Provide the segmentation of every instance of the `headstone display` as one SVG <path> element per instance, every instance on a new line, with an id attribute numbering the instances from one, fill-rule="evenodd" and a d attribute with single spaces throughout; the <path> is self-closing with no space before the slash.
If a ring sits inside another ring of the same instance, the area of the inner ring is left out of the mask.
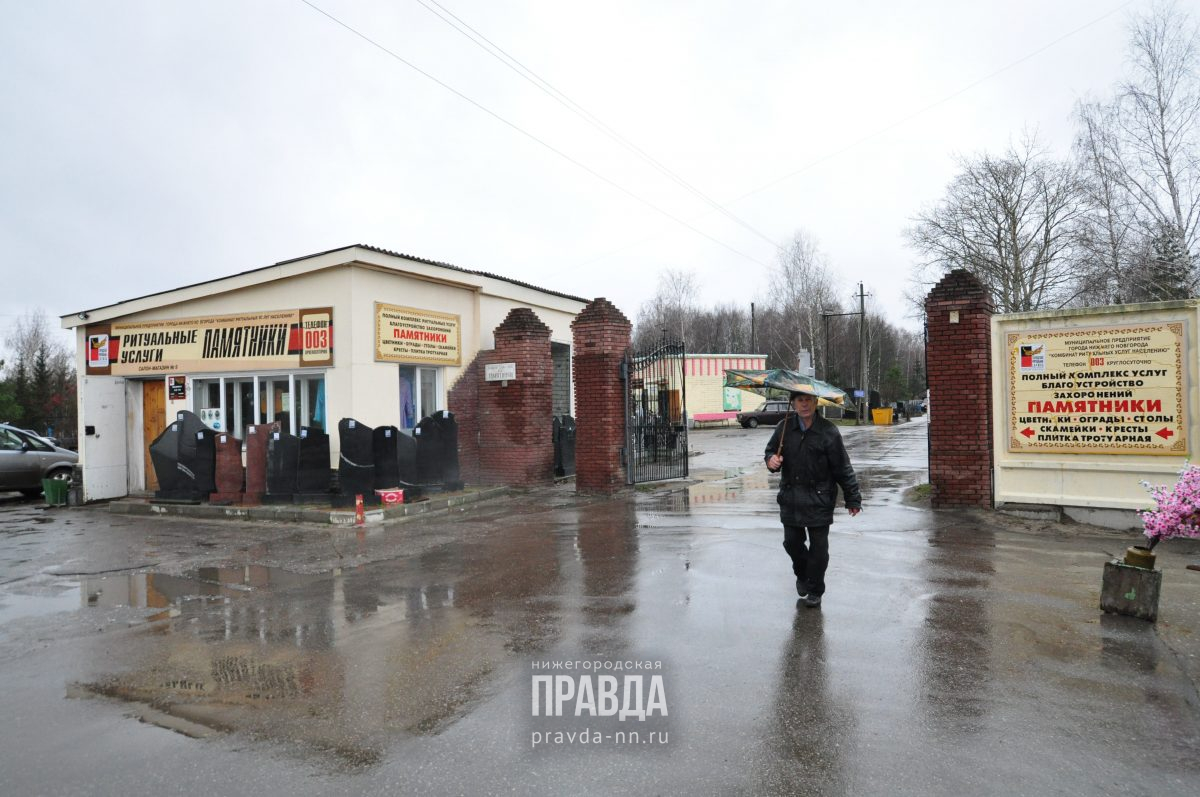
<path id="1" fill-rule="evenodd" d="M 401 481 L 398 452 L 399 448 L 398 438 L 405 437 L 396 426 L 383 426 L 374 428 L 373 436 L 374 480 L 379 489 L 400 487 Z"/>
<path id="2" fill-rule="evenodd" d="M 198 501 L 206 499 L 215 489 L 215 452 L 214 433 L 194 413 L 182 411 L 177 414 L 177 420 L 168 426 L 150 446 L 151 458 L 159 484 L 156 497 L 164 499 Z"/>
<path id="3" fill-rule="evenodd" d="M 375 494 L 374 429 L 353 419 L 343 418 L 338 423 L 340 453 L 338 471 L 339 497 L 338 504 L 342 506 L 350 506 L 354 505 L 356 495 L 362 495 L 365 504 L 376 505 L 379 499 Z M 386 487 L 396 485 L 382 485 Z"/>
<path id="4" fill-rule="evenodd" d="M 376 494 L 384 504 L 393 503 L 411 503 L 422 498 L 424 491 L 415 481 L 415 467 L 416 445 L 413 438 L 393 426 L 376 427 L 373 434 Z"/>
<path id="5" fill-rule="evenodd" d="M 576 429 L 574 418 L 568 415 L 563 415 L 554 418 L 554 473 L 556 477 L 575 475 L 575 451 Z"/>
<path id="6" fill-rule="evenodd" d="M 242 463 L 242 441 L 228 433 L 217 433 L 215 437 L 215 480 L 216 490 L 208 497 L 211 503 L 241 503 L 243 496 L 245 473 Z"/>
<path id="7" fill-rule="evenodd" d="M 399 472 L 399 477 L 402 484 L 418 484 L 416 469 L 416 455 L 417 445 L 413 436 L 406 434 L 401 434 L 397 441 L 397 457 Z"/>
<path id="8" fill-rule="evenodd" d="M 452 412 L 440 411 L 421 420 L 414 432 L 416 440 L 416 474 L 418 483 L 426 485 L 439 485 L 452 490 L 461 488 L 457 446 L 457 425 Z"/>
<path id="9" fill-rule="evenodd" d="M 264 500 L 267 504 L 291 503 L 297 491 L 300 447 L 300 438 L 283 431 L 271 432 L 268 442 L 267 473 L 267 491 Z"/>
<path id="10" fill-rule="evenodd" d="M 296 501 L 302 503 L 325 503 L 331 499 L 330 489 L 331 476 L 329 435 L 321 429 L 314 427 L 302 427 L 299 438 L 299 458 Z"/>
<path id="11" fill-rule="evenodd" d="M 279 430 L 278 422 L 258 425 L 252 425 L 247 428 L 245 477 L 246 483 L 243 503 L 253 505 L 261 503 L 262 497 L 266 492 L 268 443 L 272 433 Z"/>

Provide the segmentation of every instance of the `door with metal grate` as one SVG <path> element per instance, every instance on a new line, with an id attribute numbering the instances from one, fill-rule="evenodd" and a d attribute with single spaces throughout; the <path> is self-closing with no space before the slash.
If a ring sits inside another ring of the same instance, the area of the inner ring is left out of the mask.
<path id="1" fill-rule="evenodd" d="M 645 352 L 631 351 L 625 361 L 626 425 L 626 450 L 627 482 L 633 484 L 688 476 L 688 445 L 686 405 L 685 350 L 683 342 L 664 340 Z"/>

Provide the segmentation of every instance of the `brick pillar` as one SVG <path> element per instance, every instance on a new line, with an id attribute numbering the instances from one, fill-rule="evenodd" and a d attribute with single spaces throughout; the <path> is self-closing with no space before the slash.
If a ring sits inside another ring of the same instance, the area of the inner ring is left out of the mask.
<path id="1" fill-rule="evenodd" d="M 576 425 L 576 488 L 579 493 L 611 493 L 623 488 L 627 482 L 621 459 L 621 451 L 625 444 L 625 398 L 620 371 L 622 360 L 631 343 L 631 323 L 617 308 L 604 298 L 597 298 L 586 306 L 572 323 L 574 351 L 573 378 L 575 389 Z"/>
<path id="2" fill-rule="evenodd" d="M 448 394 L 448 410 L 454 414 L 458 429 L 458 451 L 460 467 L 460 477 L 465 483 L 478 484 L 480 480 L 479 451 L 479 429 L 478 416 L 479 410 L 478 389 L 484 375 L 481 363 L 483 356 L 490 354 L 492 350 L 486 350 L 478 353 L 472 361 L 460 374 Z"/>
<path id="3" fill-rule="evenodd" d="M 553 443 L 552 439 L 553 381 L 550 340 L 551 330 L 529 308 L 518 308 L 511 311 L 494 332 L 495 349 L 480 353 L 478 360 L 477 417 L 480 484 L 532 485 L 552 483 L 553 479 Z M 484 381 L 486 364 L 516 363 L 516 378 L 505 385 L 499 381 Z"/>
<path id="4" fill-rule="evenodd" d="M 943 278 L 928 295 L 925 302 L 927 322 L 927 367 L 930 392 L 929 465 L 933 507 L 959 506 L 992 507 L 993 483 L 991 376 L 991 319 L 994 309 L 990 296 L 978 280 L 966 270 L 956 269 Z"/>

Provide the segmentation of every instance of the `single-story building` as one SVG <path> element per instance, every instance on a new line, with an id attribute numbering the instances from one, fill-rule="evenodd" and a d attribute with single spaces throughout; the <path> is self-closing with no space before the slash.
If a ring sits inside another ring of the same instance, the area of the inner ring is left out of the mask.
<path id="1" fill-rule="evenodd" d="M 571 373 L 571 322 L 587 303 L 584 299 L 491 274 L 358 244 L 62 316 L 62 327 L 76 330 L 79 434 L 85 501 L 117 497 L 157 487 L 147 447 L 183 409 L 195 412 L 208 426 L 244 440 L 248 425 L 278 422 L 294 435 L 304 426 L 331 432 L 331 467 L 338 459 L 337 420 L 350 417 L 370 426 L 394 426 L 410 432 L 422 418 L 447 407 L 447 392 L 478 351 L 494 347 L 493 331 L 514 308 L 530 308 L 551 330 L 554 414 L 572 414 Z"/>
<path id="2" fill-rule="evenodd" d="M 755 410 L 761 407 L 765 401 L 763 397 L 748 391 L 725 387 L 725 375 L 728 370 L 762 370 L 766 368 L 766 354 L 711 353 L 687 353 L 685 357 L 684 369 L 687 387 L 687 404 L 689 416 L 695 422 L 724 421 L 734 418 L 738 412 Z"/>

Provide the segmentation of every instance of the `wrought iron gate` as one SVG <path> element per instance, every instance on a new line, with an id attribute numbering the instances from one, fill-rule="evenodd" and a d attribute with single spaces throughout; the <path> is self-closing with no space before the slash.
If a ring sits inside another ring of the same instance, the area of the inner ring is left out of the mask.
<path id="1" fill-rule="evenodd" d="M 633 484 L 688 476 L 688 453 L 684 343 L 664 339 L 657 346 L 646 352 L 629 352 L 624 364 L 626 403 L 626 439 L 625 456 L 628 483 Z"/>

